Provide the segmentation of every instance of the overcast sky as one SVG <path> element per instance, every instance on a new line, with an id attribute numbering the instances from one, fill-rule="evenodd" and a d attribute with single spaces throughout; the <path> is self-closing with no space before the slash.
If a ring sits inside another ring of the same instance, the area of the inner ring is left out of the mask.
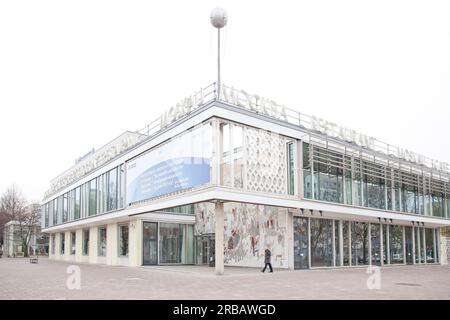
<path id="1" fill-rule="evenodd" d="M 209 21 L 209 13 L 216 6 L 223 6 L 229 14 L 229 23 L 223 33 L 222 80 L 227 84 L 269 98 L 305 113 L 318 116 L 385 141 L 445 162 L 450 162 L 450 1 L 360 1 L 161 1 L 45 1 L 4 1 L 0 2 L 0 193 L 13 183 L 17 184 L 28 198 L 38 200 L 49 187 L 50 180 L 74 164 L 75 159 L 93 148 L 97 149 L 126 130 L 137 130 L 153 120 L 163 111 L 190 93 L 216 80 L 216 35 Z"/>

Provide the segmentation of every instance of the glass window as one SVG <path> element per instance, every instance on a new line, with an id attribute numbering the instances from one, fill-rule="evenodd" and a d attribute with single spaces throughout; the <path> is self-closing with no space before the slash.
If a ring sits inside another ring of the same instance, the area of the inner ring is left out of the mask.
<path id="1" fill-rule="evenodd" d="M 54 256 L 55 253 L 56 239 L 56 238 L 55 234 L 52 234 L 51 237 L 51 252 Z"/>
<path id="2" fill-rule="evenodd" d="M 76 234 L 75 232 L 71 232 L 71 248 L 70 253 L 71 255 L 75 255 L 76 251 Z"/>
<path id="3" fill-rule="evenodd" d="M 81 202 L 81 188 L 79 187 L 78 186 L 75 190 L 74 208 L 74 219 L 76 220 L 80 218 Z"/>
<path id="4" fill-rule="evenodd" d="M 47 202 L 44 206 L 45 222 L 45 227 L 49 227 L 49 206 Z"/>
<path id="5" fill-rule="evenodd" d="M 108 172 L 108 191 L 107 210 L 109 211 L 117 209 L 117 168 L 114 168 Z"/>
<path id="6" fill-rule="evenodd" d="M 58 217 L 58 207 L 57 200 L 56 198 L 52 201 L 53 207 L 53 225 L 55 225 L 59 224 Z"/>
<path id="7" fill-rule="evenodd" d="M 65 251 L 65 235 L 64 233 L 60 233 L 60 254 L 63 255 L 64 255 Z"/>
<path id="8" fill-rule="evenodd" d="M 332 241 L 333 237 L 332 220 L 324 219 L 318 219 L 310 218 L 311 227 L 310 225 L 311 233 L 311 267 L 322 267 L 333 266 Z"/>
<path id="9" fill-rule="evenodd" d="M 291 142 L 287 144 L 288 166 L 288 194 L 290 195 L 294 195 L 295 193 L 295 165 L 294 144 Z"/>
<path id="10" fill-rule="evenodd" d="M 390 225 L 389 228 L 389 232 L 390 254 L 390 263 L 393 264 L 403 264 L 404 262 L 403 247 L 403 226 Z"/>
<path id="11" fill-rule="evenodd" d="M 89 216 L 94 215 L 97 213 L 97 179 L 92 179 L 89 183 Z"/>
<path id="12" fill-rule="evenodd" d="M 107 231 L 105 227 L 103 227 L 98 229 L 98 256 L 106 256 L 107 250 Z"/>
<path id="13" fill-rule="evenodd" d="M 351 226 L 352 256 L 352 265 L 356 266 L 359 265 L 369 265 L 369 228 L 368 223 L 362 222 L 351 222 Z"/>
<path id="14" fill-rule="evenodd" d="M 63 223 L 67 222 L 68 220 L 68 195 L 66 192 L 63 196 L 63 203 L 62 208 L 63 212 L 62 213 L 62 217 Z"/>
<path id="15" fill-rule="evenodd" d="M 351 255 L 351 251 L 350 236 L 351 228 L 350 230 L 351 223 L 348 221 L 344 221 L 343 224 L 343 246 L 344 256 L 343 263 L 344 261 L 344 266 L 349 266 L 350 264 L 351 258 L 350 260 Z"/>
<path id="16" fill-rule="evenodd" d="M 313 148 L 313 155 L 314 163 L 313 161 L 314 175 L 314 199 L 325 201 L 343 203 L 343 157 L 341 154 L 315 146 Z"/>
<path id="17" fill-rule="evenodd" d="M 380 224 L 372 223 L 370 224 L 371 230 L 371 252 L 372 264 L 375 265 L 381 265 L 381 249 Z"/>
<path id="18" fill-rule="evenodd" d="M 304 197 L 307 198 L 311 199 L 312 197 L 312 178 L 311 174 L 310 153 L 310 147 L 308 143 L 303 142 L 303 148 L 302 146 L 303 152 L 303 179 Z"/>
<path id="19" fill-rule="evenodd" d="M 432 229 L 426 228 L 425 230 L 426 250 L 426 262 L 429 263 L 433 263 L 436 261 L 435 258 L 435 241 L 433 233 L 434 230 Z"/>
<path id="20" fill-rule="evenodd" d="M 180 224 L 161 223 L 160 226 L 160 257 L 159 262 L 163 264 L 166 263 L 184 263 L 183 254 L 184 225 Z"/>
<path id="21" fill-rule="evenodd" d="M 408 264 L 413 264 L 414 249 L 413 246 L 413 228 L 411 227 L 405 227 L 405 238 L 406 262 Z"/>
<path id="22" fill-rule="evenodd" d="M 164 212 L 182 214 L 192 214 L 192 216 L 195 212 L 195 209 L 194 204 L 187 204 L 189 205 L 185 205 L 176 207 L 168 208 L 163 210 Z"/>
<path id="23" fill-rule="evenodd" d="M 119 256 L 128 256 L 129 236 L 129 226 L 127 225 L 119 225 L 119 247 L 118 245 L 119 252 Z"/>
<path id="24" fill-rule="evenodd" d="M 90 231 L 89 229 L 85 229 L 84 231 L 83 229 L 82 236 L 83 241 L 82 248 L 82 254 L 85 255 L 89 255 L 89 241 Z"/>

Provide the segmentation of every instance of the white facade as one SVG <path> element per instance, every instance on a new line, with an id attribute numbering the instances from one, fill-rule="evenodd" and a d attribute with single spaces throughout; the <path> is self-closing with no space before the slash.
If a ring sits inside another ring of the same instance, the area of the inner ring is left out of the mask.
<path id="1" fill-rule="evenodd" d="M 268 100 L 226 87 L 217 100 L 214 88 L 210 86 L 178 104 L 121 148 L 109 143 L 103 148 L 101 162 L 96 153 L 76 165 L 84 168 L 82 174 L 58 177 L 43 203 L 42 220 L 44 231 L 50 234 L 50 258 L 82 262 L 137 266 L 144 264 L 208 263 L 214 256 L 217 273 L 223 273 L 223 264 L 254 267 L 262 266 L 264 249 L 271 247 L 273 266 L 287 269 L 377 264 L 446 262 L 438 228 L 450 225 L 450 185 L 448 168 L 445 163 L 437 162 L 376 140 L 313 117 L 308 117 Z M 89 230 L 89 242 L 83 241 L 83 230 Z M 129 254 L 123 254 L 126 241 Z M 108 154 L 105 149 L 115 150 Z"/>

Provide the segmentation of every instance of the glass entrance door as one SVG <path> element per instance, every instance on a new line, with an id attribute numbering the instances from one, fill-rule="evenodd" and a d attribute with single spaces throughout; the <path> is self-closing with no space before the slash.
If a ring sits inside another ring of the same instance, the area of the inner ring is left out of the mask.
<path id="1" fill-rule="evenodd" d="M 300 217 L 294 217 L 294 269 L 308 269 L 308 255 L 309 251 L 308 244 L 308 219 Z"/>
<path id="2" fill-rule="evenodd" d="M 158 226 L 156 222 L 144 222 L 143 225 L 143 265 L 158 265 Z"/>
<path id="3" fill-rule="evenodd" d="M 210 266 L 214 266 L 215 252 L 215 245 L 214 234 L 210 234 L 212 235 L 205 235 L 197 236 L 196 239 L 196 264 L 209 264 Z"/>

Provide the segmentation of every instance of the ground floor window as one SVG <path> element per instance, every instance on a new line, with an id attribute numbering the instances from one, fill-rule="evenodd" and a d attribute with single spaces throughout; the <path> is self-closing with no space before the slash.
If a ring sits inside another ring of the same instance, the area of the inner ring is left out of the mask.
<path id="1" fill-rule="evenodd" d="M 315 219 L 311 218 L 310 224 L 311 236 L 311 267 L 328 267 L 333 266 L 333 249 L 332 245 L 333 233 L 333 221 L 326 219 Z"/>
<path id="2" fill-rule="evenodd" d="M 55 234 L 52 234 L 51 237 L 51 254 L 53 254 L 54 256 L 55 252 L 56 240 Z"/>
<path id="3" fill-rule="evenodd" d="M 70 254 L 73 255 L 76 253 L 76 233 L 74 232 L 72 232 L 70 233 L 71 237 L 71 241 Z"/>
<path id="4" fill-rule="evenodd" d="M 122 257 L 124 257 L 128 256 L 129 238 L 129 229 L 128 225 L 119 225 L 119 241 L 118 248 L 119 250 L 118 255 Z"/>
<path id="5" fill-rule="evenodd" d="M 87 229 L 82 231 L 82 254 L 85 255 L 89 255 L 89 229 Z"/>
<path id="6" fill-rule="evenodd" d="M 64 255 L 65 251 L 65 235 L 64 233 L 60 233 L 60 254 L 63 255 Z"/>
<path id="7" fill-rule="evenodd" d="M 168 223 L 144 222 L 143 227 L 143 265 L 168 264 L 194 264 L 194 226 L 192 225 Z"/>
<path id="8" fill-rule="evenodd" d="M 107 231 L 105 227 L 102 227 L 98 229 L 98 256 L 106 256 L 107 250 Z"/>

